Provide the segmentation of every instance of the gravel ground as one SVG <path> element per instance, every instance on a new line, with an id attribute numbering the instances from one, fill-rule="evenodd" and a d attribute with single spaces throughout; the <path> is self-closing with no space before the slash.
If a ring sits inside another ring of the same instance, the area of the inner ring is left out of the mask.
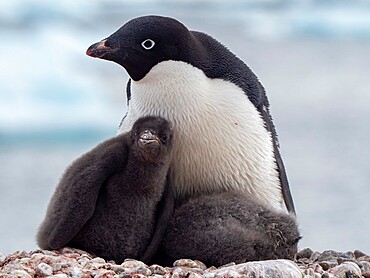
<path id="1" fill-rule="evenodd" d="M 322 252 L 315 252 L 308 248 L 301 250 L 297 255 L 295 262 L 287 260 L 277 260 L 254 262 L 239 264 L 232 263 L 218 268 L 205 266 L 201 261 L 186 259 L 177 260 L 172 267 L 165 267 L 157 265 L 147 265 L 140 261 L 129 259 L 118 265 L 111 261 L 106 261 L 101 258 L 93 256 L 83 251 L 76 249 L 65 248 L 59 251 L 36 250 L 31 252 L 19 251 L 6 256 L 0 253 L 0 277 L 19 278 L 42 277 L 64 278 L 71 277 L 76 278 L 93 277 L 97 278 L 140 277 L 186 277 L 190 278 L 201 277 L 268 277 L 285 278 L 294 277 L 315 278 L 319 277 L 328 278 L 332 277 L 345 278 L 370 278 L 370 256 L 358 251 L 342 253 L 330 250 Z"/>

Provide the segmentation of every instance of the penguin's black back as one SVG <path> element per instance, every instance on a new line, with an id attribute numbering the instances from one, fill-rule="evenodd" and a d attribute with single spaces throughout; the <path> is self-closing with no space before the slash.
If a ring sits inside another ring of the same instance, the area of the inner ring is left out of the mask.
<path id="1" fill-rule="evenodd" d="M 202 45 L 205 51 L 202 55 L 205 59 L 198 60 L 194 59 L 192 64 L 200 69 L 210 78 L 220 78 L 232 82 L 241 88 L 245 92 L 249 99 L 257 109 L 261 109 L 262 105 L 268 106 L 268 104 L 264 89 L 256 76 L 246 64 L 219 42 L 212 37 L 204 33 L 196 31 L 191 31 L 191 33 Z"/>

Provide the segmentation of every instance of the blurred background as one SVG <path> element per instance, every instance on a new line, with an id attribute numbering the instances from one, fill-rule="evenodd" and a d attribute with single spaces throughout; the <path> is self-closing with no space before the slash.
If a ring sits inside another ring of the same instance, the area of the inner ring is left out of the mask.
<path id="1" fill-rule="evenodd" d="M 31 250 L 36 248 L 35 237 L 38 225 L 42 221 L 50 197 L 66 166 L 79 156 L 103 140 L 114 135 L 126 110 L 125 85 L 128 77 L 122 67 L 106 61 L 93 59 L 85 55 L 87 47 L 112 33 L 128 20 L 141 15 L 154 14 L 176 17 L 191 29 L 205 32 L 213 36 L 227 46 L 251 67 L 265 87 L 271 104 L 271 109 L 280 139 L 282 155 L 286 165 L 303 238 L 299 248 L 309 247 L 319 251 L 330 249 L 339 251 L 360 250 L 370 254 L 370 141 L 370 1 L 317 0 L 305 1 L 281 0 L 232 0 L 228 1 L 186 0 L 105 0 L 71 0 L 57 1 L 13 0 L 0 2 L 0 252 L 7 254 L 16 250 Z"/>

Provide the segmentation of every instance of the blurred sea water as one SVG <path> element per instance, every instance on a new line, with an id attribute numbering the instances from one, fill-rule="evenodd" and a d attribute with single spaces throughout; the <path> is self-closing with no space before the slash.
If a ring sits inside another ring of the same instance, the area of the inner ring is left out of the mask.
<path id="1" fill-rule="evenodd" d="M 119 123 L 126 110 L 125 84 L 127 80 L 126 72 L 115 64 L 90 58 L 84 54 L 88 46 L 109 35 L 131 18 L 148 14 L 158 14 L 177 18 L 191 29 L 206 32 L 225 44 L 252 68 L 265 87 L 271 104 L 271 110 L 277 129 L 303 236 L 300 246 L 319 250 L 332 249 L 343 251 L 359 249 L 370 254 L 369 220 L 370 206 L 370 145 L 369 141 L 370 99 L 370 3 L 366 1 L 297 1 L 279 0 L 187 1 L 183 0 L 97 1 L 78 1 L 14 0 L 0 3 L 0 251 L 5 254 L 18 250 L 30 250 L 36 248 L 35 235 L 51 195 L 66 166 L 74 159 L 104 139 L 115 135 Z"/>

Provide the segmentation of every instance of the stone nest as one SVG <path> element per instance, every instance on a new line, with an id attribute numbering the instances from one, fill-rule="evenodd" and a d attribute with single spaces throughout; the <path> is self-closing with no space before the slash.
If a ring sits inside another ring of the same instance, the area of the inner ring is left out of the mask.
<path id="1" fill-rule="evenodd" d="M 149 266 L 138 260 L 127 259 L 121 264 L 117 264 L 113 261 L 107 261 L 77 249 L 64 248 L 58 251 L 36 250 L 31 252 L 19 251 L 7 256 L 0 253 L 0 277 L 15 278 L 47 277 L 54 278 L 83 278 L 87 277 L 102 278 L 137 277 L 186 277 L 190 278 L 203 277 L 215 278 L 220 277 L 265 277 L 288 278 L 292 277 L 315 278 L 329 278 L 333 277 L 344 278 L 370 278 L 370 257 L 359 250 L 343 253 L 330 250 L 322 252 L 315 252 L 308 248 L 301 250 L 296 256 L 295 261 L 285 260 L 275 260 L 250 262 L 239 264 L 231 263 L 217 268 L 213 266 L 208 267 L 201 262 L 196 260 L 185 259 L 177 260 L 170 268 L 154 264 Z"/>

